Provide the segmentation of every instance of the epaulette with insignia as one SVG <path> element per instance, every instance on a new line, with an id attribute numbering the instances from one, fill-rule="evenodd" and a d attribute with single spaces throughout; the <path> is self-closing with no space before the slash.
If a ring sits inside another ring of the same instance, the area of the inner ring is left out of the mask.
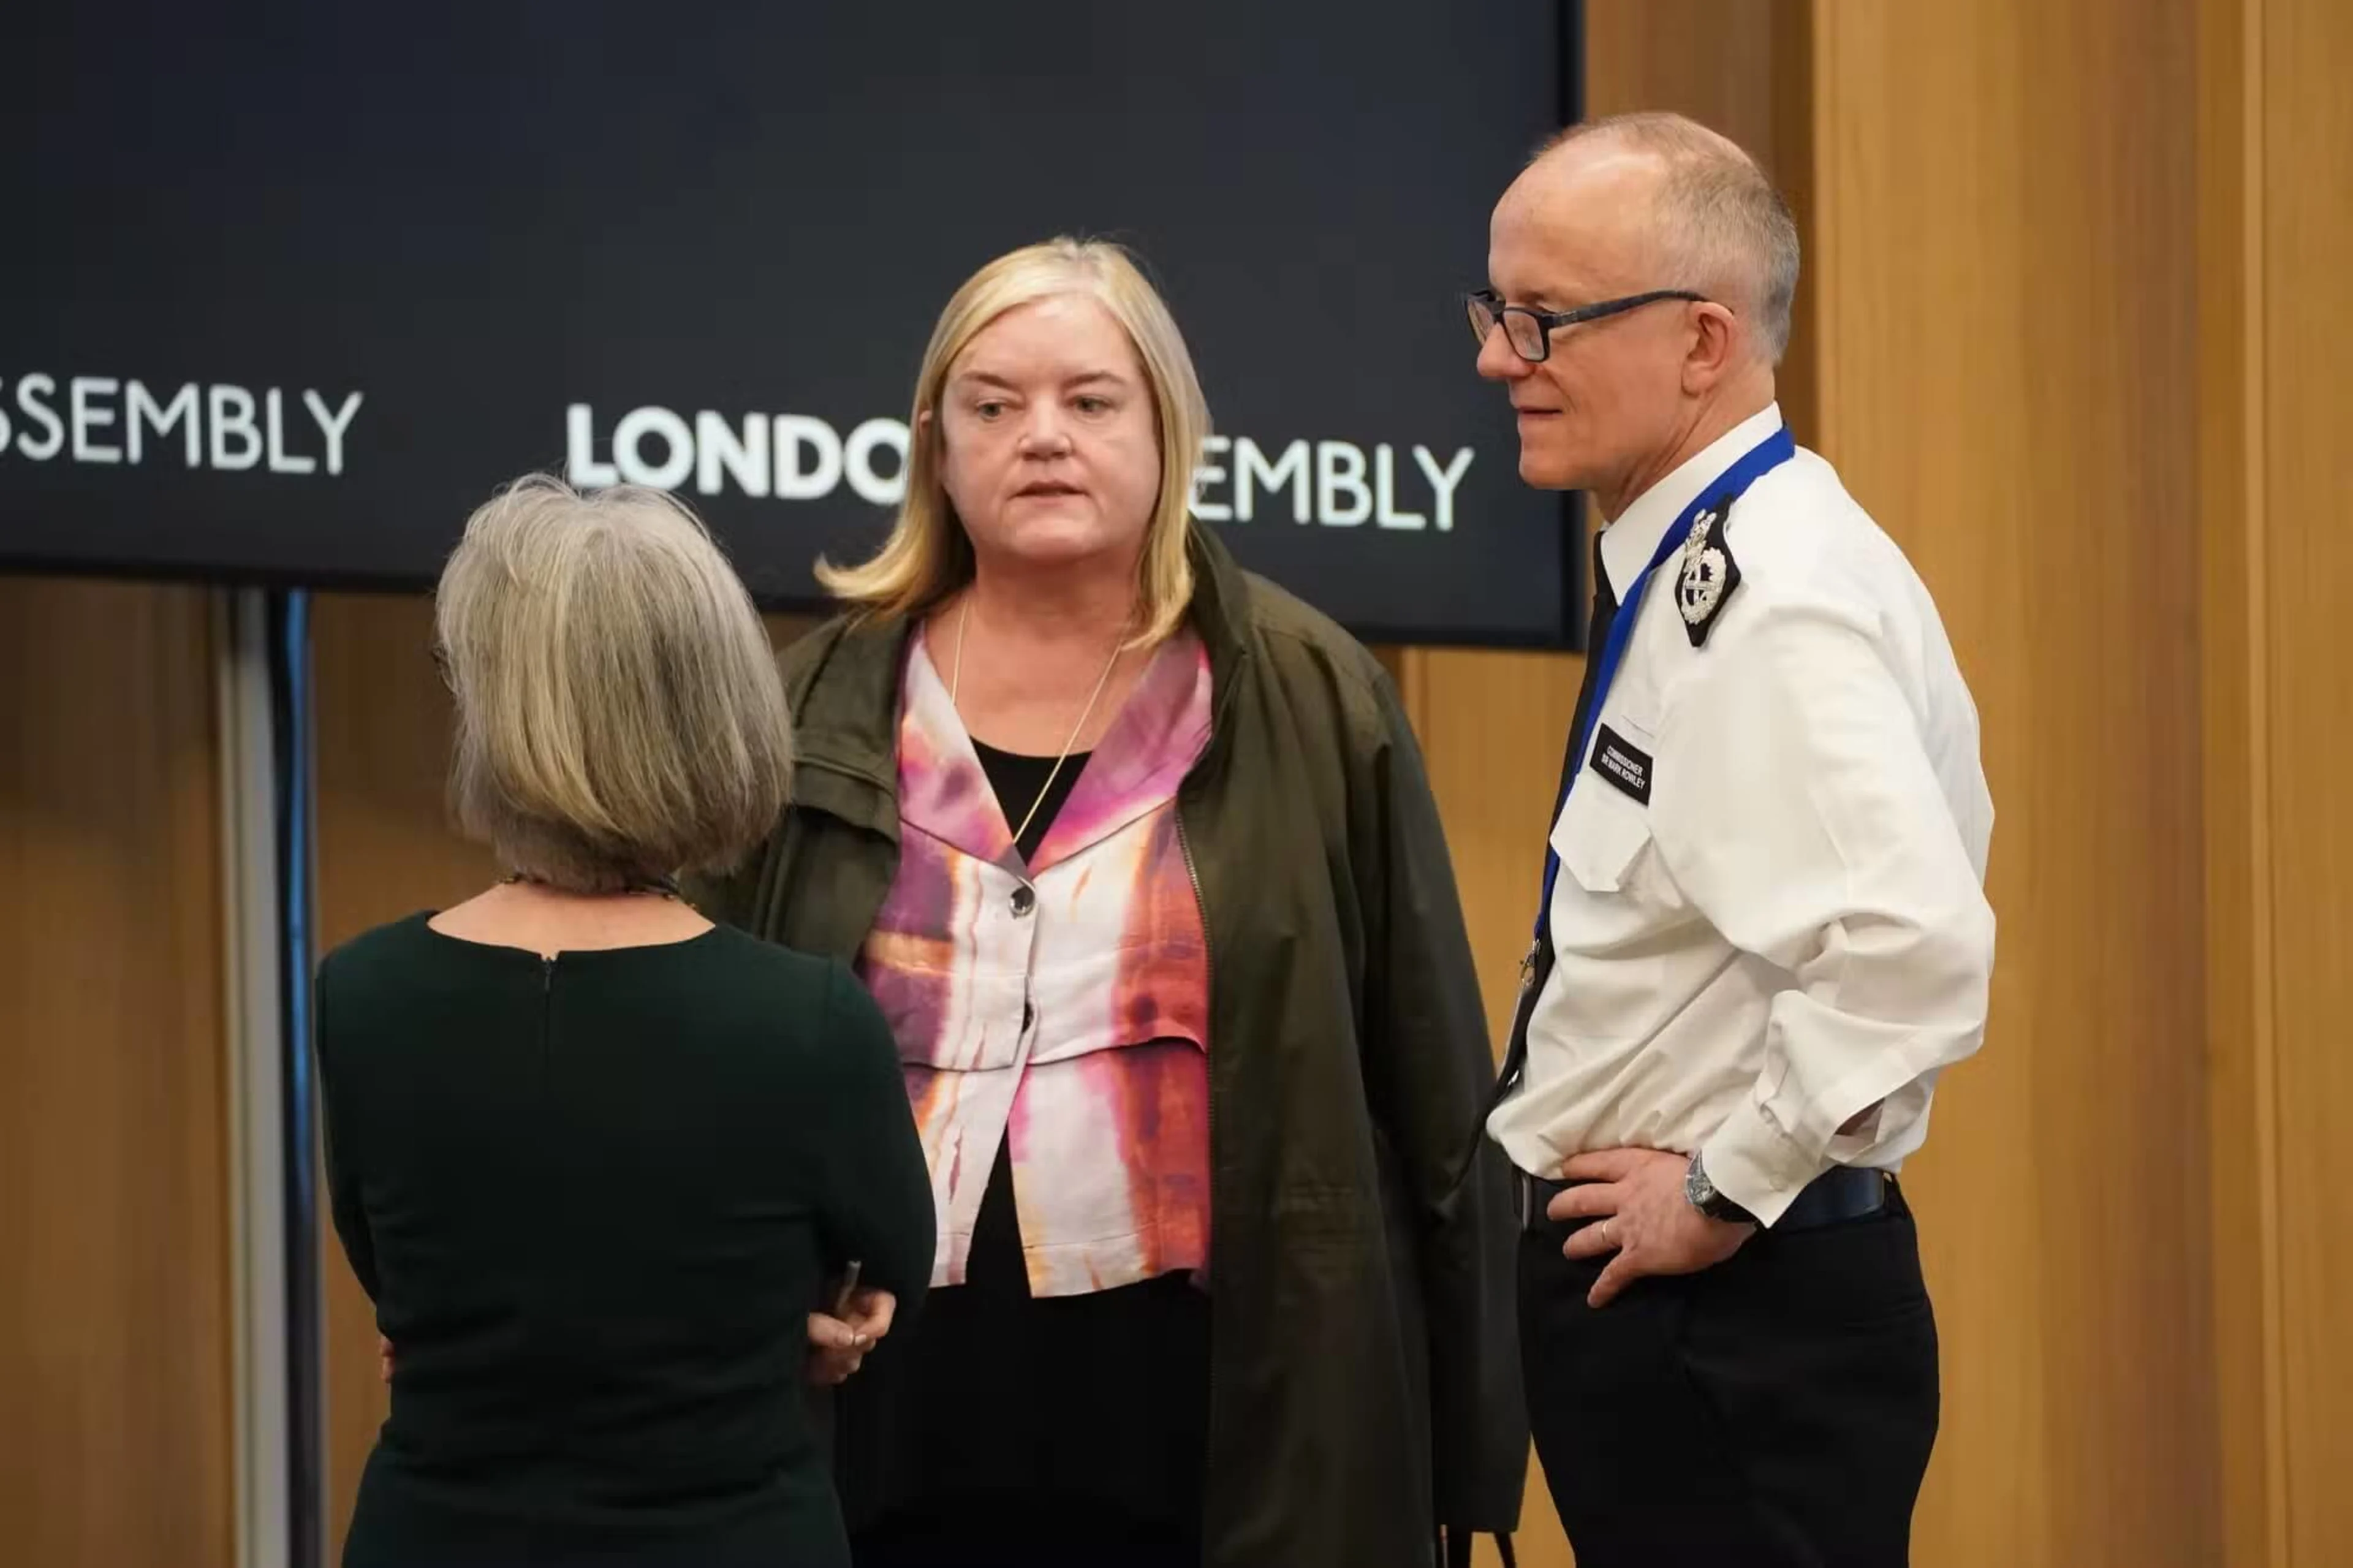
<path id="1" fill-rule="evenodd" d="M 1740 569 L 1730 550 L 1725 529 L 1729 507 L 1717 502 L 1702 509 L 1694 517 L 1684 545 L 1677 590 L 1678 604 L 1693 647 L 1703 647 L 1718 616 L 1741 581 Z"/>

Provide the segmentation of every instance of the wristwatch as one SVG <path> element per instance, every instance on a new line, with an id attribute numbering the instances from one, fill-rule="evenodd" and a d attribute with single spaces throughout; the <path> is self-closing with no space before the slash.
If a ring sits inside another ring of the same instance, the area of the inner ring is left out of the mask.
<path id="1" fill-rule="evenodd" d="M 1753 1225 L 1757 1223 L 1754 1215 L 1717 1189 L 1706 1173 L 1700 1153 L 1694 1152 L 1687 1167 L 1684 1193 L 1688 1202 L 1707 1217 L 1728 1223 Z"/>

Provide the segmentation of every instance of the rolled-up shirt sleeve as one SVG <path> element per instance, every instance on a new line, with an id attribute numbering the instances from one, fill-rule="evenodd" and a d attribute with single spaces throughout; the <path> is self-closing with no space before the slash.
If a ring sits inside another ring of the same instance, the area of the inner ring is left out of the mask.
<path id="1" fill-rule="evenodd" d="M 1665 708 L 1660 751 L 1675 763 L 1658 777 L 1651 816 L 1655 842 L 1678 887 L 1732 945 L 1790 976 L 1768 1008 L 1760 1071 L 1750 1094 L 1700 1148 L 1715 1187 L 1769 1226 L 1822 1171 L 1905 1143 L 1938 1071 L 1975 1052 L 1984 1037 L 1994 944 L 1994 915 L 1914 708 L 1877 643 L 1869 611 L 1828 601 L 1770 605 L 1735 646 L 1707 650 Z"/>

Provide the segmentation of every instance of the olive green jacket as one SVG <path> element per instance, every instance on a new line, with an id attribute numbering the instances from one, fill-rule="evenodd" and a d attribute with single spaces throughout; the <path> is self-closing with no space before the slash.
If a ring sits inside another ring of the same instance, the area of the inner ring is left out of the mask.
<path id="1" fill-rule="evenodd" d="M 1514 1324 L 1515 1236 L 1505 1169 L 1478 1125 L 1493 1076 L 1484 1017 L 1446 846 L 1415 741 L 1386 673 L 1367 651 L 1320 614 L 1239 566 L 1207 531 L 1196 529 L 1193 625 L 1207 645 L 1212 673 L 1212 737 L 1176 799 L 1182 838 L 1197 872 L 1210 966 L 1212 1381 L 1206 1531 L 1215 1568 L 1423 1568 L 1438 1531 L 1508 1531 L 1515 1526 L 1528 1453 Z M 907 624 L 834 621 L 793 644 L 784 658 L 799 751 L 795 801 L 764 849 L 702 900 L 712 914 L 780 943 L 848 960 L 860 951 L 897 870 L 896 740 Z"/>

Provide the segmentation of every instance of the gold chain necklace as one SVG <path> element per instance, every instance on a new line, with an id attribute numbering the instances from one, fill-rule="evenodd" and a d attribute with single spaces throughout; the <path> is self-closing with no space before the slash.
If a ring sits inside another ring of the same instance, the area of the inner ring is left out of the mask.
<path id="1" fill-rule="evenodd" d="M 1084 707 L 1033 803 L 1011 836 L 1017 848 L 1051 789 L 1055 780 L 1088 721 L 1124 647 L 1124 644 L 1116 644 Z M 970 601 L 969 594 L 960 606 L 956 630 L 956 647 L 951 674 L 951 707 L 957 705 Z"/>

